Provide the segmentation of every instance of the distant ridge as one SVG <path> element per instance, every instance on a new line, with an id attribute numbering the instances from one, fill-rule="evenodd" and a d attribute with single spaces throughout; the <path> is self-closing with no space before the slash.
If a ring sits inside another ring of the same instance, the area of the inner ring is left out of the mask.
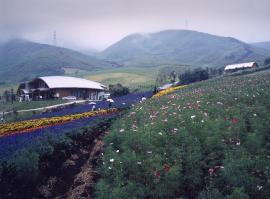
<path id="1" fill-rule="evenodd" d="M 0 77 L 1 81 L 24 81 L 31 78 L 38 76 L 55 75 L 60 75 L 64 74 L 63 67 L 69 67 L 82 69 L 89 70 L 100 70 L 100 69 L 117 67 L 118 65 L 114 63 L 101 60 L 93 56 L 86 55 L 76 51 L 64 48 L 49 45 L 45 44 L 41 44 L 20 39 L 14 39 L 0 45 Z"/>
<path id="2" fill-rule="evenodd" d="M 255 61 L 262 62 L 269 53 L 270 51 L 248 44 L 234 38 L 228 37 L 223 37 L 195 31 L 187 30 L 167 30 L 149 34 L 133 34 L 126 37 L 104 50 L 101 54 L 101 57 L 121 63 L 125 65 L 140 66 L 147 66 L 163 64 L 184 64 L 197 65 L 211 67 L 221 67 L 228 64 L 240 62 Z"/>
<path id="3" fill-rule="evenodd" d="M 261 48 L 265 49 L 266 50 L 270 51 L 270 41 L 264 41 L 266 42 L 261 42 L 251 43 L 251 45 Z M 270 53 L 269 56 L 270 58 Z"/>

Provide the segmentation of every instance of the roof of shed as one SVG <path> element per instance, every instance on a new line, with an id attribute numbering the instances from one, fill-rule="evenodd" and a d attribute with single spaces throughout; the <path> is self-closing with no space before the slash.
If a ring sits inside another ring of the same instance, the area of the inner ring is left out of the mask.
<path id="1" fill-rule="evenodd" d="M 235 64 L 227 65 L 224 70 L 229 70 L 243 68 L 249 68 L 253 66 L 256 62 L 249 62 L 245 63 L 241 63 Z"/>
<path id="2" fill-rule="evenodd" d="M 46 76 L 37 78 L 42 80 L 47 84 L 49 88 L 86 88 L 93 89 L 104 90 L 105 86 L 97 82 L 80 78 L 64 76 Z"/>

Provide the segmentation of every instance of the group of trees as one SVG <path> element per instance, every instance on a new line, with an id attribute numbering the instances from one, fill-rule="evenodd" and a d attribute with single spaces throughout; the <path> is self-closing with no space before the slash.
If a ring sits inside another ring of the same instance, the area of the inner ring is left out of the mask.
<path id="1" fill-rule="evenodd" d="M 15 94 L 13 89 L 10 90 L 5 90 L 2 96 L 0 96 L 0 99 L 4 100 L 6 102 L 12 102 L 16 100 L 16 92 Z"/>
<path id="2" fill-rule="evenodd" d="M 166 67 L 168 68 L 161 69 L 157 77 L 157 78 L 156 82 L 159 84 L 163 84 L 169 82 L 173 83 L 177 81 L 177 78 L 182 84 L 186 84 L 198 81 L 205 80 L 211 77 L 218 76 L 223 74 L 223 68 L 205 68 L 197 67 L 199 68 L 189 67 L 192 69 L 185 70 L 187 69 L 182 67 L 176 68 L 172 68 Z"/>
<path id="3" fill-rule="evenodd" d="M 264 62 L 264 65 L 270 65 L 270 57 L 268 58 L 266 58 Z"/>
<path id="4" fill-rule="evenodd" d="M 209 71 L 206 69 L 199 68 L 195 69 L 191 71 L 189 70 L 184 73 L 183 73 L 178 76 L 181 84 L 187 84 L 199 81 L 206 80 L 209 78 Z"/>
<path id="5" fill-rule="evenodd" d="M 130 91 L 128 87 L 123 86 L 119 83 L 114 85 L 109 85 L 109 91 L 111 95 L 111 97 L 116 97 L 125 95 L 129 93 L 130 93 Z"/>

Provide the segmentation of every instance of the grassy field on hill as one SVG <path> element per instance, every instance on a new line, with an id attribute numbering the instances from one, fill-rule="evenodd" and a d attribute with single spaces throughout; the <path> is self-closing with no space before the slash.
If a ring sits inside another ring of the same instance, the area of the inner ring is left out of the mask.
<path id="1" fill-rule="evenodd" d="M 172 65 L 161 65 L 149 67 L 120 67 L 116 69 L 111 70 L 97 71 L 90 72 L 84 74 L 84 77 L 91 80 L 100 82 L 106 85 L 113 84 L 121 83 L 122 85 L 127 86 L 132 89 L 141 87 L 145 87 L 149 89 L 153 88 L 154 86 L 158 84 L 157 79 L 160 79 L 160 75 L 165 80 L 169 81 L 170 72 L 175 71 L 179 74 L 184 71 L 188 69 L 194 70 L 195 66 L 188 65 L 180 65 L 174 64 L 176 65 L 170 64 Z"/>
<path id="2" fill-rule="evenodd" d="M 139 86 L 147 86 L 154 85 L 156 82 L 157 75 L 159 71 L 159 69 L 165 66 L 158 66 L 154 67 L 148 67 L 143 68 L 131 67 L 123 67 L 111 70 L 107 70 L 101 71 L 91 72 L 91 74 L 87 75 L 86 78 L 91 80 L 100 82 L 106 85 L 113 84 L 121 83 L 122 85 L 127 86 L 131 88 L 135 88 Z"/>
<path id="3" fill-rule="evenodd" d="M 148 100 L 135 106 L 125 115 L 114 123 L 105 139 L 105 150 L 99 162 L 101 177 L 96 187 L 96 198 L 103 198 L 270 198 L 270 138 L 269 134 L 270 124 L 270 70 L 242 76 L 219 78 L 191 85 L 176 92 L 162 97 Z"/>

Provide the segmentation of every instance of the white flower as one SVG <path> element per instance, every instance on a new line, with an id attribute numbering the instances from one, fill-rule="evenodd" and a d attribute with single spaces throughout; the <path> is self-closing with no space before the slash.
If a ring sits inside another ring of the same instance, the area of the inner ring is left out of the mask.
<path id="1" fill-rule="evenodd" d="M 258 190 L 260 190 L 264 187 L 262 186 L 257 185 Z"/>
<path id="2" fill-rule="evenodd" d="M 120 129 L 119 133 L 120 132 L 124 132 L 125 130 L 124 129 Z"/>
<path id="3" fill-rule="evenodd" d="M 110 162 L 114 162 L 114 159 L 110 159 Z"/>
<path id="4" fill-rule="evenodd" d="M 192 114 L 191 119 L 193 119 L 197 116 L 193 115 Z"/>
<path id="5" fill-rule="evenodd" d="M 236 144 L 238 147 L 240 145 L 240 141 L 239 140 Z"/>
<path id="6" fill-rule="evenodd" d="M 256 115 L 258 114 L 253 114 L 254 117 L 258 116 Z"/>
<path id="7" fill-rule="evenodd" d="M 157 133 L 160 135 L 162 135 L 162 132 Z"/>
<path id="8" fill-rule="evenodd" d="M 138 165 L 141 165 L 143 163 L 141 162 L 137 162 Z"/>
<path id="9" fill-rule="evenodd" d="M 116 153 L 119 153 L 119 150 L 116 150 Z"/>
<path id="10" fill-rule="evenodd" d="M 152 154 L 152 151 L 147 151 L 148 154 Z"/>
<path id="11" fill-rule="evenodd" d="M 112 170 L 111 169 L 113 168 L 109 166 L 108 169 Z"/>
<path id="12" fill-rule="evenodd" d="M 204 120 L 201 120 L 201 123 L 204 123 Z"/>

